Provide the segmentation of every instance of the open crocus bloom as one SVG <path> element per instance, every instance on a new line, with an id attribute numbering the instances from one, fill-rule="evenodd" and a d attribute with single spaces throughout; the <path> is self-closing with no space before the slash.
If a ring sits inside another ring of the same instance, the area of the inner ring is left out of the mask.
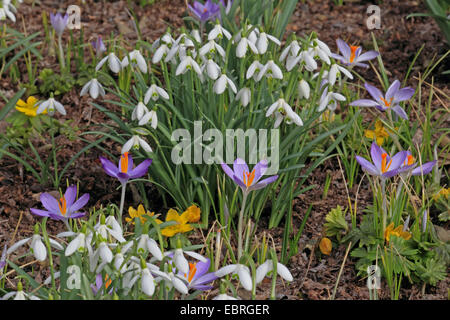
<path id="1" fill-rule="evenodd" d="M 356 159 L 362 167 L 364 171 L 368 172 L 369 174 L 379 176 L 383 178 L 388 178 L 393 176 L 399 173 L 399 168 L 404 162 L 407 157 L 407 151 L 401 151 L 399 152 L 391 158 L 388 154 L 383 148 L 378 146 L 375 141 L 372 144 L 370 153 L 372 158 L 373 164 L 368 161 L 360 156 L 356 156 Z"/>
<path id="2" fill-rule="evenodd" d="M 437 162 L 436 160 L 429 162 L 426 163 L 418 167 L 417 168 L 417 163 L 412 155 L 411 151 L 406 151 L 407 155 L 399 170 L 399 173 L 408 172 L 412 172 L 410 173 L 414 176 L 427 174 L 431 172 L 433 167 L 436 163 Z"/>
<path id="3" fill-rule="evenodd" d="M 51 23 L 56 33 L 60 36 L 61 36 L 68 23 L 69 19 L 69 15 L 67 14 L 66 13 L 63 17 L 61 13 L 57 13 L 56 15 L 52 13 L 50 13 L 50 17 Z"/>
<path id="4" fill-rule="evenodd" d="M 399 102 L 405 101 L 410 99 L 414 94 L 415 90 L 411 87 L 407 87 L 400 89 L 401 81 L 395 80 L 388 89 L 385 96 L 381 91 L 375 87 L 366 83 L 365 82 L 365 87 L 371 96 L 372 96 L 373 100 L 367 99 L 362 99 L 354 101 L 350 104 L 351 106 L 368 107 L 375 107 L 381 111 L 385 111 L 391 109 L 400 117 L 408 121 L 408 116 L 401 106 L 400 108 Z"/>
<path id="5" fill-rule="evenodd" d="M 215 3 L 211 0 L 207 0 L 205 4 L 203 4 L 197 1 L 194 2 L 193 6 L 189 5 L 188 6 L 189 11 L 193 14 L 193 16 L 199 20 L 204 23 L 205 22 L 209 20 L 213 20 L 217 17 L 220 16 L 220 5 Z"/>
<path id="6" fill-rule="evenodd" d="M 56 220 L 63 220 L 71 218 L 79 218 L 85 215 L 87 212 L 77 212 L 85 205 L 86 205 L 89 199 L 89 194 L 84 194 L 76 201 L 75 201 L 77 193 L 77 187 L 74 185 L 68 187 L 63 197 L 58 200 L 48 193 L 42 193 L 40 197 L 42 204 L 47 210 L 41 210 L 33 208 L 30 209 L 31 212 L 36 215 L 45 217 L 49 217 Z"/>
<path id="7" fill-rule="evenodd" d="M 266 171 L 268 167 L 268 162 L 264 159 L 255 165 L 252 171 L 250 171 L 245 161 L 241 158 L 237 158 L 234 162 L 233 167 L 233 171 L 226 163 L 222 163 L 221 165 L 226 174 L 231 178 L 241 187 L 244 192 L 249 192 L 253 190 L 257 190 L 263 188 L 277 179 L 278 175 L 273 176 L 260 181 L 259 181 Z"/>
<path id="8" fill-rule="evenodd" d="M 349 46 L 347 43 L 340 39 L 336 41 L 339 51 L 343 55 L 334 54 L 330 55 L 334 58 L 338 60 L 345 65 L 350 66 L 358 66 L 367 68 L 370 67 L 366 64 L 360 62 L 362 62 L 374 59 L 380 54 L 376 51 L 369 51 L 361 55 L 362 49 L 360 46 Z"/>
<path id="9" fill-rule="evenodd" d="M 105 158 L 101 157 L 100 158 L 103 168 L 108 175 L 117 178 L 123 185 L 130 179 L 135 179 L 144 176 L 147 172 L 148 168 L 152 162 L 152 159 L 147 159 L 133 169 L 133 160 L 131 154 L 127 152 L 121 155 L 118 166 L 113 163 Z"/>
<path id="10" fill-rule="evenodd" d="M 184 278 L 188 281 L 188 288 L 192 288 L 203 291 L 212 289 L 213 286 L 208 285 L 218 278 L 213 272 L 208 273 L 210 265 L 210 261 L 207 257 L 205 261 L 199 261 L 195 263 L 189 263 L 189 272 L 184 274 Z"/>

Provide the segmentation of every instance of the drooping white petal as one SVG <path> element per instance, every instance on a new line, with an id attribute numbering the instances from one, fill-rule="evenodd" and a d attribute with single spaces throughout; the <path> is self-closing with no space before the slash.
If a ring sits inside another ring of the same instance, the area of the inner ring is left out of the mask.
<path id="1" fill-rule="evenodd" d="M 146 295 L 151 296 L 154 294 L 155 288 L 154 281 L 153 277 L 150 272 L 147 268 L 146 268 L 142 270 L 141 283 L 142 290 Z"/>
<path id="2" fill-rule="evenodd" d="M 23 245 L 31 240 L 31 236 L 30 238 L 27 238 L 20 240 L 13 245 L 7 250 L 7 254 L 9 255 L 10 254 L 16 250 Z"/>
<path id="3" fill-rule="evenodd" d="M 284 279 L 289 282 L 293 281 L 293 279 L 292 275 L 288 269 L 287 267 L 282 264 L 278 262 L 277 265 L 277 273 Z"/>
<path id="4" fill-rule="evenodd" d="M 47 251 L 45 246 L 42 241 L 40 235 L 34 235 L 32 239 L 31 246 L 32 250 L 33 248 L 33 253 L 35 257 L 38 261 L 45 261 L 47 255 Z"/>

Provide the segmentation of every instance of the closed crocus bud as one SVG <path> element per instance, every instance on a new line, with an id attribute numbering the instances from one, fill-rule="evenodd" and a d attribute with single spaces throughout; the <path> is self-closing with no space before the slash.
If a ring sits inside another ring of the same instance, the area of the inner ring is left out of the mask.
<path id="1" fill-rule="evenodd" d="M 310 95 L 310 87 L 308 83 L 303 79 L 299 82 L 298 88 L 299 98 L 302 99 L 302 98 L 309 99 Z"/>

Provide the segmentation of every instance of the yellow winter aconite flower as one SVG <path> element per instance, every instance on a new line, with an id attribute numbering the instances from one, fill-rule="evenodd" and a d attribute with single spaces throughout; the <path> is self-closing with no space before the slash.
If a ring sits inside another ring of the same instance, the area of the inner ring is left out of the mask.
<path id="1" fill-rule="evenodd" d="M 325 237 L 323 238 L 322 238 L 319 244 L 319 247 L 321 252 L 326 255 L 330 255 L 332 250 L 332 245 L 331 240 Z"/>
<path id="2" fill-rule="evenodd" d="M 19 99 L 16 105 L 16 110 L 23 113 L 28 116 L 33 117 L 37 116 L 37 112 L 38 106 L 35 104 L 39 101 L 34 97 L 32 96 L 28 97 L 28 98 L 26 102 L 21 99 Z M 47 111 L 44 111 L 43 114 L 47 114 Z"/>
<path id="3" fill-rule="evenodd" d="M 178 233 L 184 233 L 193 230 L 193 228 L 189 223 L 188 225 L 190 212 L 188 210 L 179 215 L 177 211 L 170 209 L 167 214 L 165 222 L 172 221 L 178 222 L 176 224 L 166 227 L 165 228 L 161 230 L 162 235 L 166 236 L 167 237 L 171 237 Z"/>
<path id="4" fill-rule="evenodd" d="M 392 222 L 386 229 L 384 233 L 384 236 L 387 242 L 389 242 L 391 236 L 395 236 L 400 237 L 406 240 L 409 240 L 411 237 L 411 233 L 404 231 L 403 230 L 403 226 L 401 226 L 401 225 L 395 228 L 394 227 L 394 223 Z"/>
<path id="5" fill-rule="evenodd" d="M 195 223 L 199 221 L 201 216 L 201 209 L 194 205 L 192 205 L 184 212 L 188 214 L 187 215 L 188 222 L 193 223 Z"/>
<path id="6" fill-rule="evenodd" d="M 152 217 L 156 217 L 154 212 L 146 211 L 145 210 L 142 204 L 140 204 L 137 210 L 130 206 L 128 212 L 130 217 L 125 217 L 126 222 L 130 222 L 135 225 L 134 219 L 138 217 L 143 225 L 147 220 L 148 219 L 144 216 Z M 157 223 L 161 225 L 162 221 L 158 219 L 156 219 Z"/>
<path id="7" fill-rule="evenodd" d="M 389 137 L 389 134 L 384 127 L 381 121 L 377 120 L 375 124 L 375 129 L 373 130 L 365 130 L 365 137 L 366 137 L 373 140 L 375 139 L 377 144 L 380 146 L 383 144 L 385 139 Z"/>
<path id="8" fill-rule="evenodd" d="M 441 197 L 447 199 L 449 199 L 448 198 L 450 194 L 450 188 L 442 188 L 439 192 L 432 196 L 434 201 L 438 201 Z"/>

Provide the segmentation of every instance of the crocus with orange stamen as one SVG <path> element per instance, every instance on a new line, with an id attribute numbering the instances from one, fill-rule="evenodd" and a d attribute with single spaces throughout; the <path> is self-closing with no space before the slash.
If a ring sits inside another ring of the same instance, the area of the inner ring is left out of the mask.
<path id="1" fill-rule="evenodd" d="M 356 156 L 356 159 L 361 166 L 362 166 L 363 170 L 372 175 L 379 176 L 383 178 L 388 178 L 393 176 L 399 173 L 400 171 L 399 169 L 407 158 L 407 151 L 401 151 L 399 152 L 391 158 L 387 152 L 374 141 L 372 144 L 370 153 L 372 158 L 373 164 L 367 160 L 359 156 Z"/>
<path id="2" fill-rule="evenodd" d="M 86 205 L 89 199 L 89 194 L 84 194 L 76 201 L 75 201 L 77 194 L 77 187 L 74 185 L 68 187 L 63 197 L 61 197 L 59 201 L 52 196 L 48 193 L 42 193 L 40 197 L 41 202 L 47 211 L 33 208 L 30 209 L 31 213 L 36 215 L 45 217 L 49 217 L 56 220 L 66 220 L 70 218 L 79 218 L 85 215 L 87 212 L 78 212 L 82 207 Z"/>
<path id="3" fill-rule="evenodd" d="M 105 173 L 112 177 L 117 178 L 122 184 L 126 183 L 130 179 L 135 179 L 144 176 L 147 172 L 148 168 L 153 160 L 151 159 L 147 159 L 145 160 L 133 169 L 133 160 L 131 154 L 126 152 L 120 156 L 119 162 L 117 166 L 113 163 L 105 158 L 101 157 L 100 158 Z"/>
<path id="4" fill-rule="evenodd" d="M 412 176 L 423 175 L 430 173 L 437 162 L 436 160 L 422 164 L 422 165 L 417 167 L 417 163 L 418 164 L 410 151 L 406 151 L 407 155 L 399 170 L 400 173 L 411 172 Z"/>
<path id="5" fill-rule="evenodd" d="M 339 52 L 343 55 L 335 54 L 330 55 L 339 61 L 343 64 L 347 66 L 358 66 L 367 68 L 370 67 L 366 64 L 362 63 L 363 62 L 371 60 L 375 58 L 380 54 L 376 51 L 369 51 L 362 54 L 362 47 L 358 46 L 349 46 L 347 43 L 340 39 L 337 39 L 337 45 Z"/>
<path id="6" fill-rule="evenodd" d="M 189 263 L 189 272 L 184 274 L 180 273 L 188 282 L 188 288 L 192 288 L 198 290 L 204 291 L 209 290 L 213 288 L 213 286 L 208 285 L 218 278 L 213 272 L 208 272 L 210 265 L 210 259 L 206 258 L 205 257 L 206 261 L 199 261 L 195 263 Z"/>

